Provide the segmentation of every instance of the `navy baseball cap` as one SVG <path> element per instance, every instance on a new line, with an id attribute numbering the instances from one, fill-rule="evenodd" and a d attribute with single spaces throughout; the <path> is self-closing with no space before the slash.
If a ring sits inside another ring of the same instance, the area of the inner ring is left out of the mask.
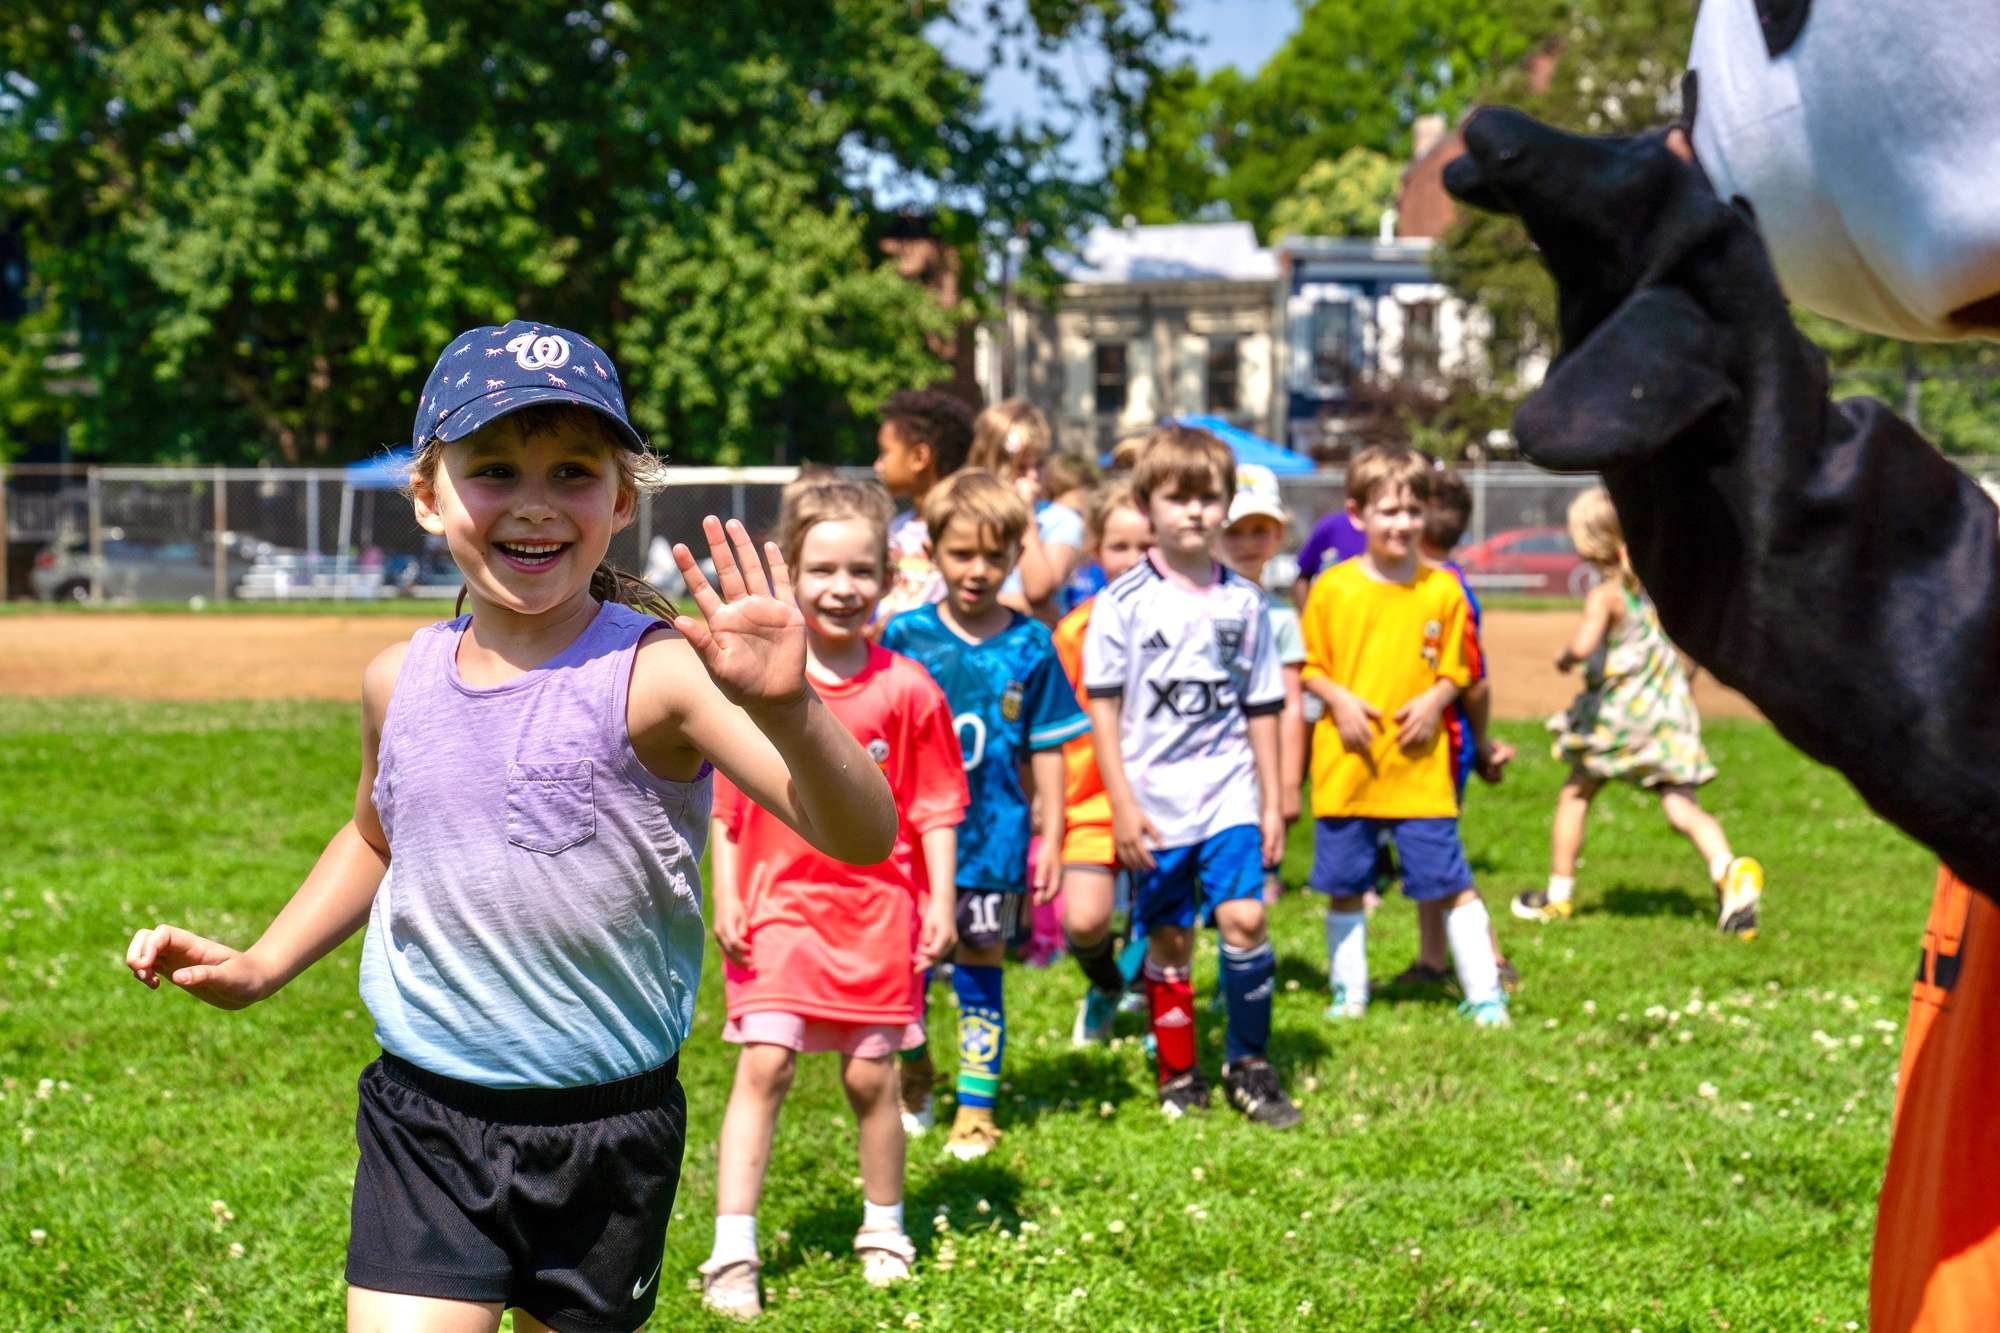
<path id="1" fill-rule="evenodd" d="M 629 420 L 618 376 L 610 357 L 592 341 L 572 331 L 540 323 L 517 320 L 498 326 L 481 326 L 459 334 L 439 358 L 426 383 L 413 428 L 412 445 L 419 450 L 433 437 L 446 442 L 458 441 L 511 412 L 537 404 L 570 403 L 596 411 L 613 423 L 620 438 L 635 451 L 645 449 L 645 442 Z"/>

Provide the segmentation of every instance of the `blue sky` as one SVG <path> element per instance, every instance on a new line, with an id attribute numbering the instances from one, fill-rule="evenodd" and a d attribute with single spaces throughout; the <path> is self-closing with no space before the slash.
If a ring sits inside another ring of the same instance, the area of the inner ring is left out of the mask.
<path id="1" fill-rule="evenodd" d="M 1183 0 L 1179 26 L 1189 31 L 1196 40 L 1187 53 L 1204 73 L 1229 64 L 1252 74 L 1270 58 L 1299 24 L 1298 0 Z M 1033 110 L 1040 93 L 1032 77 L 1009 70 L 997 72 L 987 83 L 988 104 L 995 118 L 1009 122 Z M 1098 71 L 1080 52 L 1061 62 L 1074 90 Z M 1078 166 L 1093 174 L 1102 166 L 1094 145 L 1085 134 L 1073 144 Z M 981 52 L 977 31 L 980 6 L 967 4 L 962 12 L 972 33 L 970 52 Z M 949 28 L 939 34 L 957 39 L 944 42 L 947 56 L 952 55 L 955 44 L 969 40 Z M 965 64 L 979 63 L 978 55 L 968 55 Z"/>

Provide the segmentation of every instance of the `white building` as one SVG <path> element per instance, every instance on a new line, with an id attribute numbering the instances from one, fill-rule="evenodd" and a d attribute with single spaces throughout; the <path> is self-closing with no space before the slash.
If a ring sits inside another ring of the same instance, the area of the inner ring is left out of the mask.
<path id="1" fill-rule="evenodd" d="M 1010 313 L 1012 345 L 1019 350 L 1021 375 L 1013 383 L 1048 414 L 1064 447 L 1094 453 L 1166 416 L 1200 413 L 1218 415 L 1263 435 L 1273 435 L 1282 420 L 1284 398 L 1279 389 L 1278 260 L 1272 251 L 1259 246 L 1249 223 L 1100 227 L 1090 232 L 1079 253 L 1062 265 L 1067 277 L 1050 308 L 1018 307 Z"/>

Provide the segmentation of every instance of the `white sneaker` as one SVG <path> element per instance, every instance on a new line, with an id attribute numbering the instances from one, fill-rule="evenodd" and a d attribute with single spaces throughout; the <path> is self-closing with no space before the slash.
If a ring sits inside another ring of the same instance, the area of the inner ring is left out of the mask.
<path id="1" fill-rule="evenodd" d="M 911 1278 L 915 1253 L 914 1245 L 901 1230 L 863 1229 L 854 1238 L 854 1247 L 861 1260 L 864 1281 L 874 1287 L 885 1287 Z"/>
<path id="2" fill-rule="evenodd" d="M 1367 1015 L 1368 999 L 1349 996 L 1345 987 L 1337 984 L 1332 987 L 1332 1000 L 1323 1013 L 1325 1019 L 1331 1021 L 1343 1021 L 1359 1019 Z"/>
<path id="3" fill-rule="evenodd" d="M 903 1062 L 899 1070 L 898 1097 L 904 1131 L 907 1137 L 921 1137 L 935 1125 L 934 1081 L 927 1081 L 922 1074 L 929 1072 L 926 1064 Z"/>
<path id="4" fill-rule="evenodd" d="M 1461 1002 L 1459 1013 L 1469 1018 L 1479 1028 L 1508 1028 L 1512 1026 L 1511 1016 L 1504 993 L 1494 998 L 1477 1003 Z"/>

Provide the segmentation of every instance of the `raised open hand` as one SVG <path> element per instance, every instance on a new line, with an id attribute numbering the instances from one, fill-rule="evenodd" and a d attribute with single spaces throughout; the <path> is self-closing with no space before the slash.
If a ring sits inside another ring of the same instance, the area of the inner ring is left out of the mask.
<path id="1" fill-rule="evenodd" d="M 702 523 L 716 573 L 716 586 L 710 585 L 686 544 L 675 544 L 672 553 L 702 617 L 676 616 L 673 627 L 685 636 L 726 699 L 749 710 L 786 706 L 806 697 L 806 638 L 803 618 L 795 603 L 788 569 L 775 543 L 765 543 L 764 558 L 770 566 L 769 578 L 744 525 L 734 518 L 726 524 L 711 514 Z"/>

